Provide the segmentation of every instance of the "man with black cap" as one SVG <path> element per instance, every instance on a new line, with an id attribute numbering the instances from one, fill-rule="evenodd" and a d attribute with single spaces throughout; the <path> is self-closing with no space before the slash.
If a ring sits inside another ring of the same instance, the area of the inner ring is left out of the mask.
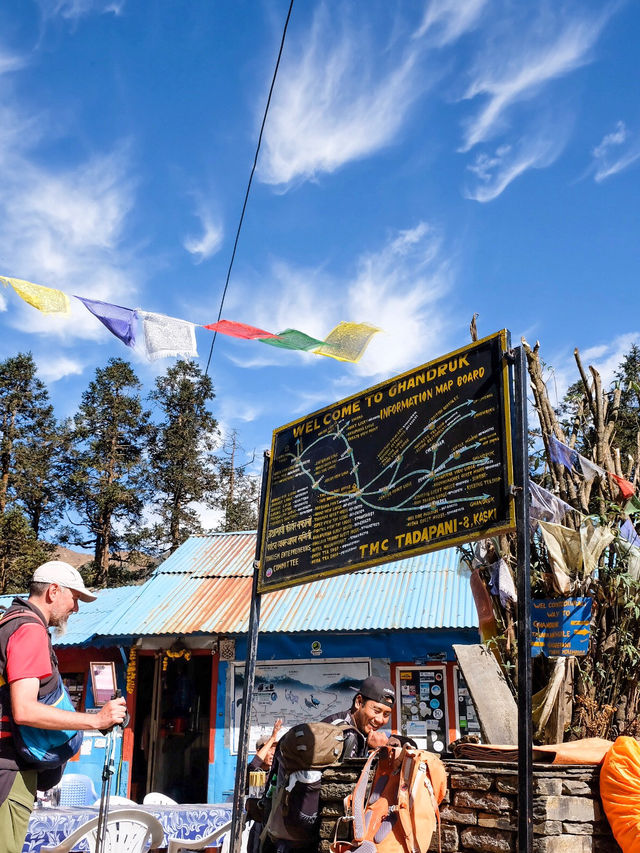
<path id="1" fill-rule="evenodd" d="M 395 700 L 395 691 L 391 683 L 377 676 L 370 676 L 361 683 L 355 696 L 351 708 L 347 711 L 334 714 L 324 718 L 322 722 L 346 722 L 356 729 L 355 737 L 347 740 L 343 757 L 365 757 L 369 750 L 386 744 L 388 737 L 380 730 L 388 723 Z"/>
<path id="2" fill-rule="evenodd" d="M 58 634 L 64 633 L 68 617 L 78 610 L 78 601 L 93 602 L 97 597 L 87 590 L 79 572 L 68 563 L 54 560 L 41 565 L 33 574 L 28 601 L 17 597 L 0 619 L 0 849 L 5 853 L 21 853 L 37 789 L 52 787 L 60 779 L 64 764 L 39 772 L 38 765 L 30 765 L 20 754 L 14 740 L 15 726 L 54 732 L 64 732 L 70 736 L 81 730 L 107 730 L 124 721 L 126 713 L 125 699 L 108 701 L 96 714 L 78 713 L 73 710 L 70 701 L 59 703 L 68 705 L 69 711 L 40 700 L 56 694 L 60 687 L 60 677 L 48 630 L 52 626 Z"/>

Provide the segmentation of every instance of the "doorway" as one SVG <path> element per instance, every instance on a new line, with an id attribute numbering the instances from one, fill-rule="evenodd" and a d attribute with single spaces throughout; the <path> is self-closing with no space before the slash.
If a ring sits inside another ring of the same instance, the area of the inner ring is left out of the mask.
<path id="1" fill-rule="evenodd" d="M 191 653 L 190 658 L 140 655 L 138 661 L 138 685 L 132 771 L 132 795 L 139 803 L 145 794 L 151 791 L 163 793 L 180 803 L 207 803 L 208 777 L 210 700 L 211 692 L 212 660 L 210 653 Z"/>

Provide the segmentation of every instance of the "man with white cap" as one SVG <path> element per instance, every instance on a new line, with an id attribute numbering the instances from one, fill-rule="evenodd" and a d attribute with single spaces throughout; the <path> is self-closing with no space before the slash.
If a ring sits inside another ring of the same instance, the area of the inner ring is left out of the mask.
<path id="1" fill-rule="evenodd" d="M 78 610 L 78 601 L 93 602 L 97 597 L 87 589 L 79 572 L 66 562 L 53 560 L 38 567 L 33 576 L 28 599 L 15 598 L 0 620 L 0 848 L 7 853 L 21 853 L 37 788 L 52 787 L 60 778 L 64 764 L 39 773 L 38 766 L 25 761 L 16 742 L 16 727 L 25 726 L 40 730 L 71 733 L 86 730 L 106 730 L 123 722 L 126 714 L 125 699 L 116 699 L 108 702 L 95 714 L 81 713 L 56 707 L 41 700 L 52 693 L 60 681 L 56 658 L 48 631 L 51 626 L 60 633 L 64 631 L 69 616 Z"/>

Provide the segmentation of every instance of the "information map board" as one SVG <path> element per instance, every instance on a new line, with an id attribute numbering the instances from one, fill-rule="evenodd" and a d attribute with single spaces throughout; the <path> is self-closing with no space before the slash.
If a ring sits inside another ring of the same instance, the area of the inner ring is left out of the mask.
<path id="1" fill-rule="evenodd" d="M 516 528 L 514 502 L 507 493 L 513 480 L 510 416 L 509 369 L 504 357 L 508 334 L 505 330 L 334 404 L 274 431 L 264 519 L 258 590 L 264 592 L 458 544 Z"/>

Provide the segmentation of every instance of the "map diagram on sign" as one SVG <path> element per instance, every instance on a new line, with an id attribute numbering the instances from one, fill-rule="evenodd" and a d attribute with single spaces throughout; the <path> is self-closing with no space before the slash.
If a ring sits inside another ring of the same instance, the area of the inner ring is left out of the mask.
<path id="1" fill-rule="evenodd" d="M 364 391 L 274 432 L 259 584 L 260 592 L 470 540 L 513 528 L 513 508 L 506 492 L 511 478 L 511 450 L 508 370 L 504 357 L 505 332 Z"/>
<path id="2" fill-rule="evenodd" d="M 311 470 L 315 445 L 324 444 L 329 451 L 324 460 L 330 459 L 332 463 L 331 471 L 344 464 L 353 480 L 353 487 L 349 494 L 364 506 L 388 512 L 410 512 L 416 510 L 435 511 L 444 504 L 475 501 L 490 498 L 486 493 L 467 497 L 443 498 L 430 497 L 434 482 L 443 475 L 481 465 L 487 465 L 492 461 L 490 455 L 478 455 L 475 451 L 483 446 L 484 440 L 491 441 L 490 430 L 484 430 L 485 436 L 479 434 L 470 436 L 470 442 L 453 450 L 445 446 L 444 437 L 464 420 L 476 416 L 476 409 L 472 407 L 473 401 L 468 400 L 434 420 L 418 431 L 413 440 L 408 438 L 418 422 L 418 414 L 412 414 L 402 428 L 407 437 L 408 444 L 396 453 L 396 446 L 401 443 L 397 438 L 387 452 L 394 457 L 366 483 L 361 483 L 360 467 L 348 438 L 350 421 L 338 425 L 327 435 L 321 436 L 305 448 L 298 438 L 296 454 L 289 454 L 292 461 L 308 478 L 312 488 L 320 493 L 342 499 L 346 495 L 343 486 L 336 490 L 323 487 L 324 473 L 316 479 Z M 427 468 L 411 468 L 414 458 L 408 454 L 415 447 L 415 454 L 424 453 Z M 333 450 L 330 445 L 337 442 L 343 447 L 342 452 Z"/>

